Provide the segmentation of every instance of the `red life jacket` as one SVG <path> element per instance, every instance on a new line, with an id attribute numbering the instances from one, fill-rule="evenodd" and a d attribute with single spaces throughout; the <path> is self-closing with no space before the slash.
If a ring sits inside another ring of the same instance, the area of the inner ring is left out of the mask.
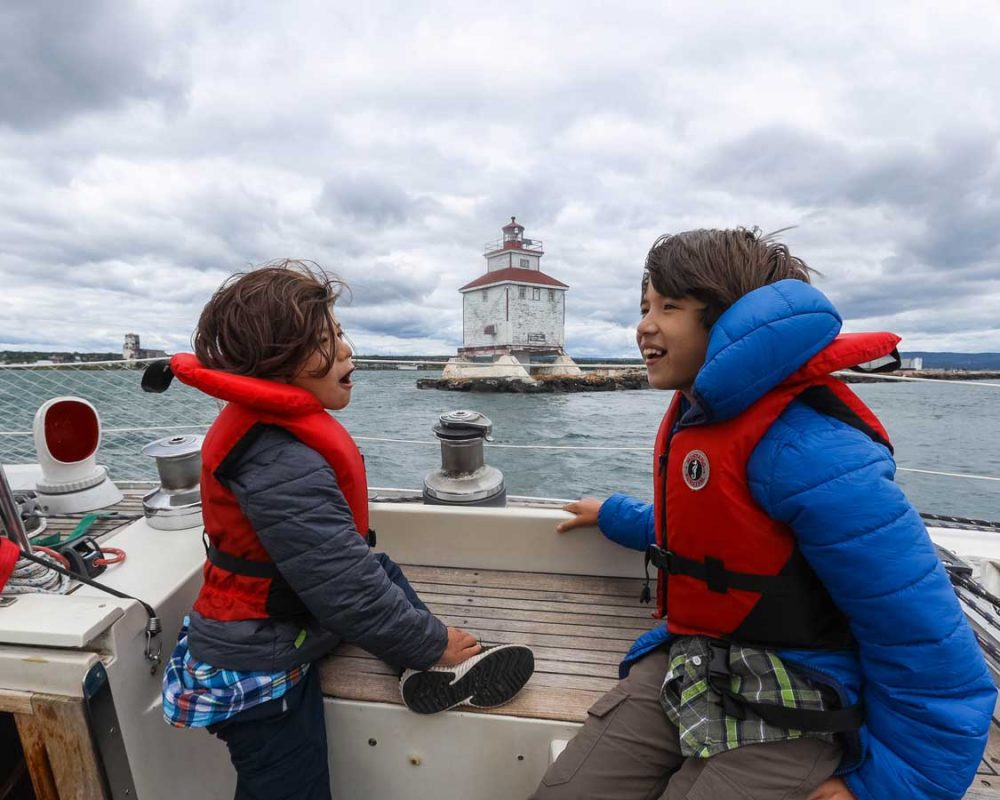
<path id="1" fill-rule="evenodd" d="M 201 494 L 206 535 L 208 539 L 208 559 L 204 567 L 204 583 L 193 609 L 209 619 L 222 620 L 260 619 L 299 615 L 307 610 L 278 572 L 253 527 L 240 509 L 236 498 L 220 481 L 216 474 L 238 447 L 245 444 L 257 425 L 278 425 L 324 457 L 334 471 L 339 487 L 349 504 L 357 530 L 365 537 L 369 531 L 367 479 L 363 459 L 353 439 L 310 392 L 296 386 L 204 368 L 192 354 L 177 354 L 170 361 L 171 371 L 183 382 L 227 403 L 206 435 L 202 450 Z"/>
<path id="2" fill-rule="evenodd" d="M 679 635 L 701 635 L 764 647 L 816 648 L 845 646 L 851 642 L 847 623 L 800 552 L 790 526 L 769 517 L 753 498 L 747 476 L 747 465 L 757 444 L 786 408 L 796 398 L 859 429 L 891 449 L 886 431 L 876 417 L 846 385 L 829 375 L 834 371 L 871 361 L 893 352 L 900 338 L 888 333 L 841 335 L 795 373 L 734 418 L 721 422 L 677 428 L 681 393 L 676 394 L 657 435 L 654 456 L 654 511 L 658 546 L 650 549 L 650 560 L 660 569 L 657 616 L 666 616 L 668 630 Z"/>

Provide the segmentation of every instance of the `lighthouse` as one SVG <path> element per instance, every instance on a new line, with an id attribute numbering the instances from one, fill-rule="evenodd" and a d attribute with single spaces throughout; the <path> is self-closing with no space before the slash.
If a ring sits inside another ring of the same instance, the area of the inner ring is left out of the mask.
<path id="1" fill-rule="evenodd" d="M 531 375 L 580 374 L 580 370 L 564 351 L 567 284 L 543 272 L 540 263 L 544 253 L 542 241 L 524 238 L 525 227 L 513 217 L 502 228 L 502 238 L 485 244 L 486 272 L 460 288 L 463 306 L 463 345 L 445 369 L 444 378 L 475 377 L 499 377 L 531 380 Z"/>

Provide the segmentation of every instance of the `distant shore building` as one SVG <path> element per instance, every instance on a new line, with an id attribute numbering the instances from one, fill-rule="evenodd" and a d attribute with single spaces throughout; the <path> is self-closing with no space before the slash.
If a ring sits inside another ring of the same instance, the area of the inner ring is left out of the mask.
<path id="1" fill-rule="evenodd" d="M 923 370 L 923 358 L 921 357 L 900 358 L 900 370 Z"/>
<path id="2" fill-rule="evenodd" d="M 159 358 L 164 358 L 168 355 L 165 351 L 156 349 L 143 349 L 140 345 L 140 334 L 132 333 L 125 334 L 122 352 L 123 361 L 131 361 L 140 359 Z"/>
<path id="3" fill-rule="evenodd" d="M 463 346 L 445 368 L 443 378 L 494 377 L 530 379 L 532 374 L 580 375 L 580 370 L 565 352 L 565 304 L 568 285 L 541 271 L 540 260 L 544 254 L 542 242 L 523 237 L 525 227 L 512 218 L 502 229 L 502 238 L 485 245 L 486 272 L 458 289 L 463 298 Z"/>

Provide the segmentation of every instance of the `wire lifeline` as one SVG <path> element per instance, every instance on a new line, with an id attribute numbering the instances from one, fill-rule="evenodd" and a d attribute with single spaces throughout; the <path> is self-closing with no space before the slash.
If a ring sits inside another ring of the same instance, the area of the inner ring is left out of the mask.
<path id="1" fill-rule="evenodd" d="M 560 451 L 638 452 L 651 453 L 653 448 L 646 446 L 587 446 L 565 445 L 527 445 L 494 443 L 484 445 L 491 448 Z M 947 477 L 1000 482 L 1000 477 L 903 467 L 897 466 L 898 471 Z M 204 423 L 195 425 L 118 428 L 103 429 L 102 433 L 141 432 L 172 430 L 187 430 L 208 428 L 210 423 Z M 438 441 L 382 437 L 354 436 L 354 440 L 384 443 L 396 443 L 433 446 L 439 445 Z M 33 436 L 31 431 L 0 431 L 0 436 Z"/>

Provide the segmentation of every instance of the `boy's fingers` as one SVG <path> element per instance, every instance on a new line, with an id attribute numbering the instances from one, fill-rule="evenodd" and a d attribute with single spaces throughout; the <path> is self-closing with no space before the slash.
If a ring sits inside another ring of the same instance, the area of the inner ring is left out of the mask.
<path id="1" fill-rule="evenodd" d="M 457 646 L 463 650 L 476 645 L 477 641 L 475 637 L 463 629 L 455 628 L 455 630 L 459 635 L 456 642 Z"/>
<path id="2" fill-rule="evenodd" d="M 581 525 L 581 517 L 575 515 L 572 519 L 565 520 L 557 525 L 557 532 L 565 532 Z"/>
<path id="3" fill-rule="evenodd" d="M 582 524 L 580 514 L 582 510 L 580 501 L 573 501 L 564 505 L 561 509 L 574 515 L 571 519 L 559 523 L 556 528 L 557 532 L 561 533 L 581 525 Z"/>

